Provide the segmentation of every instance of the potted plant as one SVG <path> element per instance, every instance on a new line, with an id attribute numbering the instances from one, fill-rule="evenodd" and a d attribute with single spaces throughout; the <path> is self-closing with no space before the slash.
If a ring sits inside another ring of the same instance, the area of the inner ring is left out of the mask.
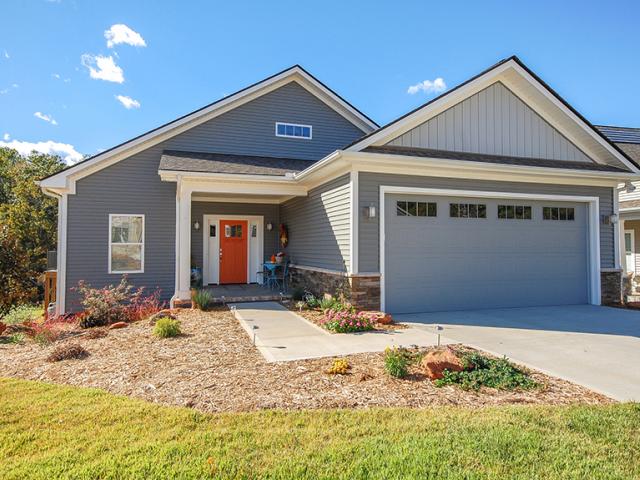
<path id="1" fill-rule="evenodd" d="M 278 264 L 282 264 L 286 255 L 284 252 L 278 252 L 276 255 L 276 263 Z"/>

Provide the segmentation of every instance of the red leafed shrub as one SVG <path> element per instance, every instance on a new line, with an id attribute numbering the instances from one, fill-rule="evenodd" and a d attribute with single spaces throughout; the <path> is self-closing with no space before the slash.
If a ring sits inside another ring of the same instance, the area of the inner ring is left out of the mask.
<path id="1" fill-rule="evenodd" d="M 117 286 L 110 285 L 100 289 L 92 288 L 83 281 L 80 281 L 76 290 L 82 295 L 83 314 L 80 320 L 80 327 L 87 328 L 108 325 L 119 322 L 128 322 L 140 320 L 164 308 L 164 304 L 159 299 L 161 292 L 157 291 L 150 295 L 145 295 L 144 287 L 136 288 L 129 284 L 125 275 Z"/>
<path id="2" fill-rule="evenodd" d="M 28 328 L 24 332 L 37 343 L 43 346 L 53 342 L 59 338 L 61 332 L 60 331 L 55 324 L 44 322 L 45 323 L 29 322 L 24 322 L 24 325 Z"/>

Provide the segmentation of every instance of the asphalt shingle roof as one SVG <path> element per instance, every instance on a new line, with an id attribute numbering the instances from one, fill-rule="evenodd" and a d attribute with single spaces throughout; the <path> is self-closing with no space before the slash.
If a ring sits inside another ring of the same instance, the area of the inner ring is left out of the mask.
<path id="1" fill-rule="evenodd" d="M 295 173 L 303 170 L 311 165 L 312 161 L 295 159 L 214 153 L 190 152 L 181 151 L 165 150 L 161 157 L 159 169 L 163 170 L 214 173 L 245 174 L 262 175 L 283 176 L 287 173 Z"/>
<path id="2" fill-rule="evenodd" d="M 431 149 L 407 147 L 393 146 L 374 146 L 365 148 L 364 152 L 435 158 L 502 164 L 571 169 L 601 171 L 623 172 L 627 170 L 612 166 L 593 163 L 530 158 L 460 152 L 436 150 Z"/>
<path id="3" fill-rule="evenodd" d="M 631 143 L 640 144 L 640 128 L 621 127 L 611 126 L 595 126 L 602 133 L 611 141 L 615 143 Z"/>

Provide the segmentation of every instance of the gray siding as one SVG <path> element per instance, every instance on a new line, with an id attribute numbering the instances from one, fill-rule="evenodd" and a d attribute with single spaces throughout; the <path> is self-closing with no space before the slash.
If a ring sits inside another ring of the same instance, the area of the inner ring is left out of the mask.
<path id="1" fill-rule="evenodd" d="M 298 197 L 287 202 L 281 206 L 280 216 L 283 222 L 287 225 L 289 234 L 289 244 L 286 251 L 292 262 L 297 264 L 343 271 L 347 271 L 349 267 L 350 253 L 350 175 L 345 175 L 310 191 L 308 197 Z"/>
<path id="2" fill-rule="evenodd" d="M 501 83 L 497 82 L 424 123 L 389 142 L 390 145 L 510 156 L 573 161 L 592 162 L 588 157 Z"/>
<path id="3" fill-rule="evenodd" d="M 359 176 L 359 205 L 366 205 L 372 204 L 377 206 L 379 211 L 379 199 L 380 185 L 400 186 L 430 188 L 440 188 L 521 193 L 596 196 L 600 197 L 600 215 L 609 215 L 613 213 L 613 189 L 604 187 L 598 187 L 489 181 L 448 178 L 369 173 L 361 172 Z M 372 219 L 359 218 L 359 272 L 379 272 L 379 267 L 379 215 Z M 614 268 L 614 226 L 600 224 L 601 268 Z"/>
<path id="4" fill-rule="evenodd" d="M 299 158 L 309 160 L 316 160 L 362 136 L 363 132 L 297 84 L 291 83 L 179 135 L 78 181 L 76 194 L 69 196 L 68 213 L 67 278 L 66 307 L 68 311 L 79 310 L 78 295 L 72 289 L 81 279 L 97 287 L 119 282 L 120 274 L 108 274 L 108 216 L 112 213 L 145 214 L 145 273 L 128 275 L 132 283 L 153 289 L 161 288 L 163 300 L 169 300 L 174 293 L 175 281 L 175 184 L 161 181 L 157 172 L 162 151 L 166 149 Z M 313 126 L 313 140 L 307 140 L 275 137 L 275 121 L 309 124 Z M 265 236 L 265 253 L 278 249 L 272 236 L 278 234 L 274 231 L 270 236 Z M 200 241 L 200 247 L 194 244 L 196 257 L 202 262 L 202 241 L 194 238 L 194 242 Z M 265 205 L 256 205 L 255 214 L 261 214 Z M 275 207 L 268 207 L 269 215 L 275 215 Z M 339 232 L 339 242 L 343 241 Z"/>
<path id="5" fill-rule="evenodd" d="M 108 274 L 109 214 L 145 214 L 145 258 L 144 273 L 128 275 L 131 283 L 151 289 L 160 288 L 164 300 L 169 300 L 174 293 L 175 237 L 175 184 L 162 182 L 156 171 L 162 147 L 154 147 L 87 177 L 77 182 L 75 195 L 68 196 L 68 227 L 66 295 L 66 310 L 75 312 L 80 306 L 78 296 L 72 289 L 81 279 L 93 286 L 98 287 L 120 282 L 121 274 Z"/>
<path id="6" fill-rule="evenodd" d="M 193 259 L 198 267 L 203 267 L 203 236 L 202 229 L 204 225 L 203 215 L 217 214 L 224 215 L 241 215 L 264 216 L 264 253 L 265 259 L 268 259 L 271 255 L 279 251 L 278 240 L 279 206 L 275 204 L 252 204 L 208 202 L 194 201 L 192 204 L 191 215 L 192 219 L 191 224 L 191 254 Z M 192 227 L 196 220 L 201 224 L 201 230 L 197 231 Z M 273 223 L 273 230 L 269 231 L 265 228 L 268 222 Z"/>
<path id="7" fill-rule="evenodd" d="M 313 160 L 317 160 L 363 136 L 362 131 L 295 82 L 290 83 L 192 129 L 167 142 L 167 148 L 179 150 L 267 156 Z M 275 122 L 282 122 L 312 125 L 312 139 L 275 137 Z"/>

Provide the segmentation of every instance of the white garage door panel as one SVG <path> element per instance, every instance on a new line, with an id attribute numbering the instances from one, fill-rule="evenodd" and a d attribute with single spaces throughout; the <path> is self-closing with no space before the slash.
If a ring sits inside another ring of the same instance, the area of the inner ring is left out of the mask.
<path id="1" fill-rule="evenodd" d="M 586 204 L 503 199 L 440 197 L 388 194 L 385 203 L 385 288 L 386 310 L 396 313 L 546 305 L 579 304 L 588 302 L 588 236 L 587 209 Z M 396 200 L 438 202 L 438 217 L 396 216 Z M 487 219 L 460 218 L 449 218 L 449 206 L 451 202 L 483 204 L 487 206 Z M 497 219 L 498 205 L 527 205 L 532 207 L 532 220 Z M 571 207 L 575 209 L 575 221 L 542 220 L 542 206 Z"/>

